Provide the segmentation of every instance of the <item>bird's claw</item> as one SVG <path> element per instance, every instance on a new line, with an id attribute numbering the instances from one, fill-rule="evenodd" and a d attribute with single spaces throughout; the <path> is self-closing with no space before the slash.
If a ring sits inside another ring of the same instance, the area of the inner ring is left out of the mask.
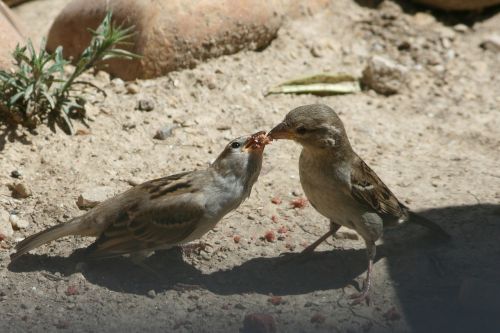
<path id="1" fill-rule="evenodd" d="M 353 300 L 351 303 L 352 306 L 360 304 L 364 301 L 366 301 L 368 306 L 369 304 L 370 306 L 370 292 L 369 294 L 370 288 L 370 283 L 365 280 L 361 291 L 362 292 L 351 295 L 349 298 Z"/>

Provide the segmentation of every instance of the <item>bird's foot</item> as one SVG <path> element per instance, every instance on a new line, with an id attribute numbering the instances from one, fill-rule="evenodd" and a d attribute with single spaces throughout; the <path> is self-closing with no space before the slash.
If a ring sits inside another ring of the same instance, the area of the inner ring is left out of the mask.
<path id="1" fill-rule="evenodd" d="M 370 303 L 370 293 L 371 281 L 370 276 L 364 280 L 363 284 L 363 288 L 362 288 L 360 293 L 357 293 L 350 296 L 350 299 L 352 299 L 351 305 L 355 305 L 360 304 L 365 301 L 366 301 L 367 305 L 371 304 Z"/>
<path id="2" fill-rule="evenodd" d="M 195 243 L 184 245 L 181 247 L 184 254 L 188 257 L 189 257 L 194 253 L 198 255 L 203 251 L 204 252 L 209 252 L 205 249 L 208 247 L 213 248 L 212 245 L 204 242 L 197 242 L 199 243 Z"/>

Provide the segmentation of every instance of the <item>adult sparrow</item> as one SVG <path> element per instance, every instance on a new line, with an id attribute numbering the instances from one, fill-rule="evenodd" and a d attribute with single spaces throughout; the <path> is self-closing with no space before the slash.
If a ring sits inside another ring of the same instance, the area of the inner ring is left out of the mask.
<path id="1" fill-rule="evenodd" d="M 12 261 L 33 249 L 58 238 L 70 235 L 92 236 L 98 238 L 88 249 L 88 256 L 93 259 L 113 257 L 125 254 L 135 255 L 136 258 L 145 257 L 153 251 L 187 243 L 201 237 L 210 230 L 227 214 L 238 207 L 250 194 L 252 187 L 257 180 L 261 169 L 264 147 L 269 141 L 264 132 L 259 132 L 252 135 L 238 138 L 231 141 L 213 163 L 207 169 L 181 173 L 145 182 L 101 203 L 85 214 L 65 223 L 54 226 L 29 237 L 17 244 L 15 253 L 10 256 Z"/>
<path id="2" fill-rule="evenodd" d="M 303 147 L 299 162 L 299 171 L 301 184 L 308 199 L 316 210 L 330 220 L 330 230 L 303 251 L 312 252 L 317 246 L 343 226 L 353 229 L 360 234 L 366 244 L 368 263 L 367 275 L 361 293 L 352 296 L 358 304 L 368 297 L 371 284 L 371 273 L 376 251 L 375 242 L 382 236 L 383 228 L 394 226 L 408 221 L 422 225 L 435 231 L 444 237 L 450 238 L 443 229 L 433 222 L 412 212 L 403 204 L 396 197 L 369 166 L 353 151 L 342 122 L 334 110 L 325 105 L 315 104 L 298 107 L 289 112 L 283 121 L 270 131 L 268 135 L 273 139 L 287 139 L 296 141 Z"/>

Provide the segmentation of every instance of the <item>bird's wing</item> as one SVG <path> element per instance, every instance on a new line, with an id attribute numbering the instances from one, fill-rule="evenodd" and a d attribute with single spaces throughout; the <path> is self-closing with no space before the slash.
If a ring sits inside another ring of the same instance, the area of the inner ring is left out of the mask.
<path id="1" fill-rule="evenodd" d="M 199 182 L 193 181 L 193 173 L 184 173 L 150 181 L 137 186 L 133 189 L 146 197 L 139 201 L 131 200 L 130 204 L 125 206 L 93 245 L 89 249 L 89 257 L 94 259 L 109 257 L 146 250 L 152 250 L 159 247 L 171 245 L 181 242 L 193 232 L 204 215 L 204 208 L 205 204 Z"/>
<path id="2" fill-rule="evenodd" d="M 400 203 L 396 197 L 369 166 L 360 158 L 356 156 L 351 172 L 351 194 L 357 201 L 364 205 L 368 205 L 379 214 L 392 216 L 399 219 L 405 212 L 405 207 Z"/>

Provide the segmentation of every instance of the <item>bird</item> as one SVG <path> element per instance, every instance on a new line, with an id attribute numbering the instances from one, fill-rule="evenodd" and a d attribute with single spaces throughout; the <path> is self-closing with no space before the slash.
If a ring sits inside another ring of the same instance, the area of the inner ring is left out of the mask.
<path id="1" fill-rule="evenodd" d="M 324 104 L 313 104 L 298 107 L 290 111 L 281 122 L 267 134 L 271 140 L 285 139 L 294 141 L 302 146 L 299 162 L 300 181 L 305 194 L 312 206 L 321 214 L 330 220 L 330 230 L 304 250 L 303 254 L 313 252 L 315 248 L 338 230 L 342 226 L 355 230 L 365 241 L 368 260 L 367 274 L 361 292 L 351 296 L 354 305 L 369 299 L 373 264 L 376 254 L 376 241 L 381 237 L 384 228 L 396 226 L 407 222 L 414 223 L 427 227 L 444 239 L 449 239 L 450 235 L 434 222 L 413 212 L 399 200 L 368 165 L 356 154 L 351 145 L 342 121 L 333 109 Z"/>
<path id="2" fill-rule="evenodd" d="M 156 250 L 169 248 L 188 243 L 201 237 L 213 228 L 227 214 L 238 207 L 249 195 L 260 174 L 264 148 L 269 142 L 263 130 L 252 135 L 243 136 L 230 141 L 214 162 L 205 169 L 175 174 L 145 182 L 101 203 L 86 213 L 66 223 L 59 224 L 28 237 L 17 244 L 15 253 L 10 256 L 12 262 L 24 254 L 44 244 L 68 235 L 92 236 L 98 239 L 86 249 L 87 259 L 104 259 L 128 254 L 138 263 Z"/>

